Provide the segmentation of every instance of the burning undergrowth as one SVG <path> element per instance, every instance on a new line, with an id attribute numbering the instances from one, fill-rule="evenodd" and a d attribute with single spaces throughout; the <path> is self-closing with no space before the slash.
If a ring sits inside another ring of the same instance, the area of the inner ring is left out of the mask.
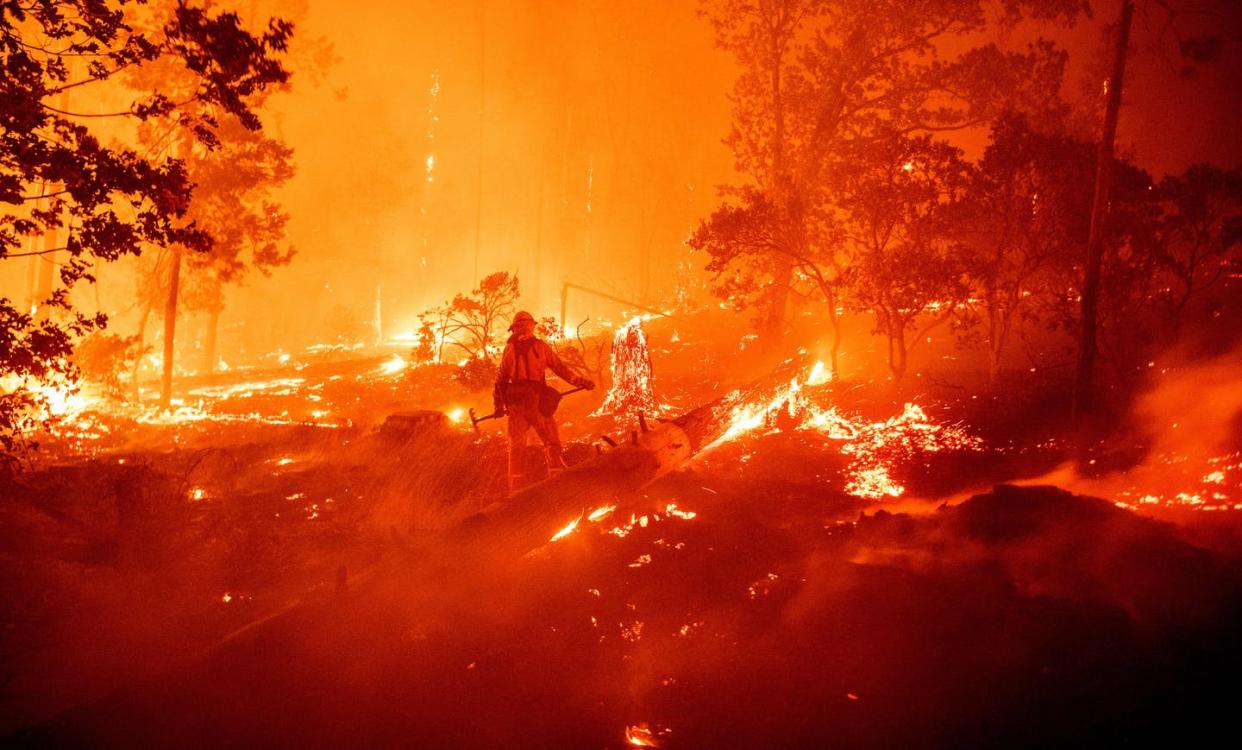
<path id="1" fill-rule="evenodd" d="M 1197 511 L 1242 511 L 1242 386 L 1242 364 L 1236 354 L 1223 358 L 1185 366 L 1166 372 L 1147 392 L 1141 395 L 1119 429 L 1097 444 L 1086 459 L 1066 463 L 1033 481 L 1067 487 L 1076 491 L 1111 499 L 1125 509 L 1159 512 Z M 1138 452 L 1138 460 L 1115 465 L 1108 454 Z"/>
<path id="2" fill-rule="evenodd" d="M 755 388 L 748 391 L 735 391 L 725 398 L 719 408 L 728 427 L 706 450 L 728 443 L 748 434 L 769 434 L 782 431 L 803 431 L 836 445 L 848 461 L 844 474 L 844 491 L 857 497 L 871 500 L 900 497 L 906 490 L 892 475 L 897 468 L 931 454 L 981 451 L 985 445 L 961 424 L 935 422 L 918 404 L 906 403 L 899 414 L 885 419 L 873 420 L 842 410 L 832 403 L 834 392 L 823 387 L 827 381 L 819 376 L 823 369 L 822 363 L 816 363 L 804 377 L 793 377 L 786 384 L 774 389 Z"/>

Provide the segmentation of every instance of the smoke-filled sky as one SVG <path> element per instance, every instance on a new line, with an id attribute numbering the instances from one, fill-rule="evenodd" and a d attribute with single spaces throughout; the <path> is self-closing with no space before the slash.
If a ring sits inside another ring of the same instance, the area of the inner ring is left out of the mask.
<path id="1" fill-rule="evenodd" d="M 638 302 L 655 304 L 670 288 L 686 252 L 682 244 L 696 218 L 711 209 L 715 185 L 730 179 L 731 157 L 720 141 L 726 128 L 731 61 L 713 48 L 710 34 L 691 3 L 543 3 L 412 3 L 400 5 L 312 3 L 302 33 L 330 38 L 338 59 L 318 86 L 305 82 L 279 102 L 278 128 L 297 150 L 299 174 L 283 195 L 299 260 L 251 290 L 275 302 L 292 289 L 319 314 L 341 303 L 371 320 L 377 293 L 382 295 L 385 330 L 414 329 L 416 312 L 469 286 L 478 275 L 503 269 L 521 275 L 524 305 L 539 313 L 556 314 L 563 280 L 582 284 Z M 305 314 L 284 306 L 288 326 L 305 327 Z M 571 310 L 580 314 L 618 312 L 612 304 Z"/>
<path id="2" fill-rule="evenodd" d="M 502 269 L 520 274 L 524 305 L 538 314 L 557 314 L 562 283 L 578 283 L 639 303 L 657 305 L 668 299 L 680 275 L 701 265 L 681 243 L 718 200 L 714 187 L 735 178 L 730 154 L 720 141 L 729 129 L 728 91 L 736 72 L 731 57 L 714 47 L 709 23 L 697 16 L 695 0 L 637 0 L 633 2 L 546 0 L 381 3 L 316 0 L 250 0 L 238 9 L 245 15 L 277 14 L 296 20 L 293 90 L 273 98 L 267 124 L 295 149 L 298 174 L 279 194 L 290 215 L 289 241 L 299 252 L 291 265 L 231 291 L 221 330 L 222 355 L 243 341 L 249 354 L 329 339 L 343 316 L 370 325 L 379 306 L 386 334 L 414 328 L 418 311 L 468 288 L 478 275 Z M 1198 27 L 1226 31 L 1220 60 L 1179 72 L 1166 17 L 1155 3 L 1140 2 L 1119 137 L 1121 148 L 1158 176 L 1205 159 L 1232 166 L 1242 161 L 1236 92 L 1242 89 L 1237 6 L 1224 15 L 1186 14 L 1177 20 L 1183 37 Z M 1025 28 L 1008 39 L 1012 44 L 1041 32 L 1062 42 L 1072 53 L 1064 94 L 1079 101 L 1098 92 L 1104 57 L 1104 24 L 1116 20 L 1120 0 L 1094 3 L 1094 18 L 1070 30 Z M 116 316 L 120 333 L 135 327 L 128 265 L 103 274 L 99 305 Z M 619 306 L 572 293 L 569 323 L 588 315 L 617 317 Z M 336 60 L 319 74 L 308 64 L 321 40 L 330 44 Z M 23 269 L 2 269 L 5 289 L 19 289 Z M 984 133 L 959 135 L 960 144 L 977 154 Z"/>

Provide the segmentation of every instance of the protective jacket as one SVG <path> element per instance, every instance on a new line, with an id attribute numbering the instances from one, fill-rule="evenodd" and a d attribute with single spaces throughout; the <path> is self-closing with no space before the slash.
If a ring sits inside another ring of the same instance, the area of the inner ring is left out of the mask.
<path id="1" fill-rule="evenodd" d="M 576 383 L 579 379 L 561 360 L 553 348 L 545 342 L 533 336 L 525 339 L 519 339 L 516 334 L 509 338 L 501 359 L 497 384 L 503 387 L 513 382 L 532 382 L 543 384 L 546 379 L 545 370 L 550 369 L 567 382 Z"/>

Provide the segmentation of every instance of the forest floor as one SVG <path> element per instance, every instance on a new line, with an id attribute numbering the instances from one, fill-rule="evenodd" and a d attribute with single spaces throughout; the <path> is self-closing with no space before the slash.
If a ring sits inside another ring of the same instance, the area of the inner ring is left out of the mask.
<path id="1" fill-rule="evenodd" d="M 1222 723 L 1242 655 L 1242 464 L 1237 419 L 1225 413 L 1221 436 L 1194 425 L 1199 440 L 1170 442 L 1140 408 L 1092 432 L 1068 430 L 1056 392 L 1026 373 L 1001 389 L 919 378 L 900 389 L 861 374 L 818 387 L 813 398 L 862 424 L 887 424 L 916 402 L 934 428 L 951 427 L 973 437 L 969 447 L 903 451 L 886 465 L 902 494 L 869 499 L 846 491 L 857 462 L 842 440 L 767 422 L 712 447 L 626 501 L 627 514 L 586 525 L 509 567 L 481 570 L 456 556 L 441 532 L 503 496 L 506 446 L 503 425 L 491 420 L 472 431 L 466 412 L 490 412 L 490 393 L 463 391 L 449 367 L 399 368 L 388 356 L 319 358 L 184 382 L 181 409 L 169 416 L 113 409 L 84 412 L 47 440 L 32 470 L 0 486 L 0 624 L 0 733 L 24 745 L 177 746 L 187 744 L 411 745 L 473 747 L 1035 746 L 1059 739 L 1192 739 Z M 657 394 L 670 417 L 724 395 L 781 363 L 746 340 L 719 343 L 713 325 L 650 325 Z M 560 419 L 570 464 L 590 458 L 595 437 L 622 429 L 610 417 L 590 416 L 603 398 L 599 391 L 566 398 Z M 413 435 L 379 430 L 387 414 L 425 408 L 451 415 L 442 428 Z M 784 364 L 803 371 L 814 359 L 803 351 Z"/>

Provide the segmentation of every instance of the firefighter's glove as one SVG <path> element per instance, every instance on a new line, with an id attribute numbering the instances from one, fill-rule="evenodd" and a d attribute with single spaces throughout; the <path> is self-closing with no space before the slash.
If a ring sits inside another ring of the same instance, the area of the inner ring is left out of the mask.
<path id="1" fill-rule="evenodd" d="M 503 384 L 497 383 L 494 388 L 493 395 L 493 400 L 494 414 L 498 416 L 503 416 L 506 414 L 505 399 L 505 389 Z"/>
<path id="2" fill-rule="evenodd" d="M 574 384 L 578 387 L 583 388 L 587 390 L 593 390 L 595 386 L 594 382 L 586 378 L 581 377 L 576 380 Z"/>

